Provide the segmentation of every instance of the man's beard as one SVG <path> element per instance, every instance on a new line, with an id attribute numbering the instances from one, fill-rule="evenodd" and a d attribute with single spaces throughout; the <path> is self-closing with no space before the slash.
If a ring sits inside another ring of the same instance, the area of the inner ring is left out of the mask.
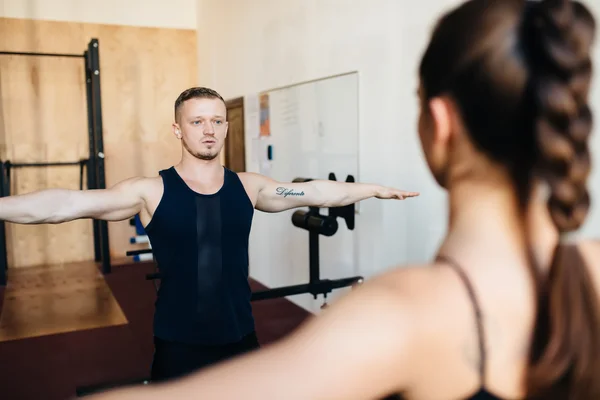
<path id="1" fill-rule="evenodd" d="M 214 152 L 214 153 L 209 150 L 204 152 L 195 152 L 191 150 L 185 141 L 186 140 L 182 140 L 183 144 L 187 151 L 192 155 L 197 158 L 201 160 L 209 161 L 214 159 L 218 156 L 218 152 Z"/>
<path id="2" fill-rule="evenodd" d="M 209 161 L 215 159 L 218 155 L 219 154 L 215 152 L 214 154 L 212 153 L 192 153 L 193 156 L 197 158 L 203 160 Z"/>

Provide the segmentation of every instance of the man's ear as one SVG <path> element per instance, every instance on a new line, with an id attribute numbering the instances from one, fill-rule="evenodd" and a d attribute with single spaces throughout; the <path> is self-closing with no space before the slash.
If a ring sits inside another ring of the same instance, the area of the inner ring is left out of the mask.
<path id="1" fill-rule="evenodd" d="M 179 139 L 181 139 L 181 131 L 179 126 L 178 123 L 173 123 L 172 126 L 174 135 Z"/>

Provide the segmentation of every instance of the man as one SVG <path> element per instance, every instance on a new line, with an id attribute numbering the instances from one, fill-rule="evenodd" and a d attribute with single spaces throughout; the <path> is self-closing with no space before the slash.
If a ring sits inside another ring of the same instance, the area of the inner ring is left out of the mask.
<path id="1" fill-rule="evenodd" d="M 136 177 L 125 180 L 107 189 L 76 191 L 61 189 L 51 189 L 0 199 L 0 218 L 6 221 L 25 224 L 60 223 L 83 218 L 93 218 L 111 221 L 124 220 L 138 214 L 152 245 L 154 255 L 161 273 L 161 284 L 156 303 L 154 322 L 155 350 L 151 379 L 157 381 L 173 378 L 259 347 L 255 332 L 250 300 L 251 292 L 248 280 L 248 242 L 254 209 L 266 212 L 278 212 L 293 208 L 307 206 L 331 207 L 348 205 L 367 198 L 402 199 L 419 194 L 369 184 L 337 182 L 325 180 L 284 184 L 255 173 L 235 173 L 221 166 L 218 157 L 227 135 L 226 107 L 223 98 L 216 91 L 206 88 L 192 88 L 182 92 L 175 103 L 174 136 L 182 142 L 182 157 L 178 164 L 160 172 L 157 177 Z M 286 195 L 291 190 L 294 196 Z"/>

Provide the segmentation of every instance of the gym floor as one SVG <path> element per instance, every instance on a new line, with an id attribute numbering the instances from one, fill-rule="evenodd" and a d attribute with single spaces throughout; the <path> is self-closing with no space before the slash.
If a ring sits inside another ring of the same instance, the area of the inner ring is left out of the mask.
<path id="1" fill-rule="evenodd" d="M 30 399 L 65 400 L 75 396 L 76 388 L 141 381 L 148 377 L 153 350 L 152 323 L 155 289 L 153 283 L 145 279 L 145 274 L 153 272 L 154 268 L 150 262 L 115 266 L 112 273 L 103 277 L 92 263 L 80 263 L 68 266 L 32 268 L 10 271 L 7 286 L 0 289 L 0 386 L 0 398 L 15 400 Z M 254 302 L 253 306 L 259 339 L 262 344 L 267 344 L 286 335 L 296 328 L 310 314 L 285 299 L 274 299 Z M 252 290 L 265 289 L 258 282 L 251 281 Z"/>

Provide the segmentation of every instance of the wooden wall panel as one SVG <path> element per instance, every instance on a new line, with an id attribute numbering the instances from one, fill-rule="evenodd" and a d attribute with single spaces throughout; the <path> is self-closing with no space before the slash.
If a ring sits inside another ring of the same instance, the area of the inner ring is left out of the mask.
<path id="1" fill-rule="evenodd" d="M 181 152 L 180 143 L 172 136 L 173 104 L 180 91 L 197 84 L 196 32 L 192 30 L 153 28 L 0 18 L 0 50 L 69 53 L 82 54 L 91 38 L 98 38 L 100 45 L 101 78 L 106 174 L 106 183 L 110 186 L 124 179 L 138 175 L 155 176 L 160 169 L 167 168 L 178 161 Z M 88 157 L 87 119 L 83 59 L 11 56 L 0 55 L 0 159 L 14 162 L 55 161 L 73 161 Z M 31 226 L 7 224 L 9 259 L 10 267 L 93 260 L 93 241 L 91 220 L 82 220 L 59 225 L 39 225 Z M 73 166 L 14 170 L 10 189 L 14 195 L 52 187 L 77 189 L 79 185 L 79 167 Z M 109 223 L 110 246 L 112 258 L 123 258 L 127 249 L 136 248 L 128 243 L 133 231 L 127 221 Z"/>

